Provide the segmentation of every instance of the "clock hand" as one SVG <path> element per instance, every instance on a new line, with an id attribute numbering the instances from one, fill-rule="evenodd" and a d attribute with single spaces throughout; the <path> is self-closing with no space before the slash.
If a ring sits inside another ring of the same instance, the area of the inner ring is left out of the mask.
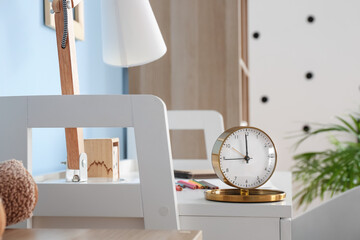
<path id="1" fill-rule="evenodd" d="M 232 149 L 239 153 L 239 154 L 245 158 L 247 156 L 244 155 L 239 151 L 233 147 L 232 148 Z"/>
<path id="2" fill-rule="evenodd" d="M 247 160 L 244 158 L 224 158 L 224 160 Z"/>
<path id="3" fill-rule="evenodd" d="M 245 158 L 224 158 L 224 160 L 245 160 Z"/>
<path id="4" fill-rule="evenodd" d="M 241 153 L 239 152 L 241 151 L 239 151 L 233 147 L 232 148 L 232 149 L 239 153 L 242 157 L 243 155 L 243 158 L 226 159 L 223 160 L 234 160 L 241 159 L 245 160 L 248 165 L 250 159 L 253 159 L 251 158 L 247 155 L 246 156 Z M 246 154 L 248 154 L 247 151 Z M 245 137 L 246 139 L 246 136 Z M 246 142 L 247 144 L 247 141 Z M 246 146 L 247 148 L 247 145 Z"/>
<path id="5" fill-rule="evenodd" d="M 247 138 L 247 134 L 245 134 L 245 138 L 246 148 L 246 156 L 248 156 L 248 145 Z"/>
<path id="6" fill-rule="evenodd" d="M 246 150 L 246 154 L 245 159 L 246 163 L 249 163 L 250 158 L 251 159 L 248 155 L 248 146 L 247 135 L 245 132 L 245 138 Z"/>

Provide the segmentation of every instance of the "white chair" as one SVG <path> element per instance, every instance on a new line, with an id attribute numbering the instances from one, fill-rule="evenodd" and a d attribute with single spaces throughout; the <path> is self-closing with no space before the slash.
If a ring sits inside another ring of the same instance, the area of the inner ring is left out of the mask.
<path id="1" fill-rule="evenodd" d="M 79 95 L 75 96 L 39 96 L 17 97 L 0 97 L 0 160 L 15 158 L 21 160 L 30 172 L 32 167 L 31 152 L 32 145 L 31 128 L 118 127 L 134 127 L 136 138 L 137 151 L 140 179 L 140 185 L 138 180 L 112 183 L 101 183 L 97 182 L 77 183 L 67 182 L 63 180 L 49 180 L 42 182 L 38 182 L 39 194 L 38 203 L 34 213 L 34 217 L 82 217 L 99 218 L 103 217 L 118 218 L 144 218 L 144 226 L 148 229 L 179 229 L 177 203 L 174 187 L 174 181 L 165 104 L 158 97 L 147 95 L 122 95 L 106 96 L 98 95 L 94 96 Z M 43 161 L 52 161 L 50 157 Z M 102 225 L 99 221 L 96 225 Z"/>
<path id="2" fill-rule="evenodd" d="M 180 170 L 199 169 L 212 169 L 211 158 L 211 153 L 213 145 L 217 139 L 224 130 L 224 126 L 223 119 L 222 115 L 218 112 L 209 110 L 169 110 L 168 113 L 169 130 L 204 130 L 205 143 L 206 151 L 207 161 L 202 159 L 174 159 L 174 169 Z"/>
<path id="3" fill-rule="evenodd" d="M 360 187 L 356 187 L 356 188 L 349 190 L 330 200 L 296 218 L 292 222 L 292 240 L 299 240 L 307 239 L 326 240 L 333 239 L 336 240 L 341 239 L 345 240 L 360 239 L 360 205 L 359 207 L 360 199 Z"/>

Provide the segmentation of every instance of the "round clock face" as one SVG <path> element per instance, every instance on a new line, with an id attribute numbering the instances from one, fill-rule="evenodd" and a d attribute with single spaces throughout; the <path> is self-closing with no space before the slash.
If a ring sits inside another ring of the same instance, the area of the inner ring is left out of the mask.
<path id="1" fill-rule="evenodd" d="M 213 154 L 213 165 L 218 177 L 228 184 L 235 187 L 245 189 L 258 187 L 264 184 L 271 176 L 275 169 L 277 156 L 275 147 L 272 141 L 268 135 L 259 129 L 251 127 L 237 127 L 228 130 L 221 135 L 214 147 Z M 216 148 L 217 142 L 219 147 Z"/>

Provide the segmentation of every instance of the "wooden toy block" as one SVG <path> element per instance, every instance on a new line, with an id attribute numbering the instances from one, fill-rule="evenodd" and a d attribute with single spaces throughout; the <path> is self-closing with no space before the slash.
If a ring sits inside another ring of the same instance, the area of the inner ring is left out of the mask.
<path id="1" fill-rule="evenodd" d="M 120 151 L 119 144 L 119 138 L 113 138 L 109 139 L 84 139 L 84 146 L 88 161 L 88 178 L 109 178 L 115 181 L 120 178 L 119 169 L 119 155 Z"/>

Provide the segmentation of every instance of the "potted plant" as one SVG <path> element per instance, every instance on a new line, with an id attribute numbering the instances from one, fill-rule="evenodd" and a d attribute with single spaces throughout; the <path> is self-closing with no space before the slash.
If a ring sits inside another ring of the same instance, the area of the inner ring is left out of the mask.
<path id="1" fill-rule="evenodd" d="M 326 125 L 306 134 L 297 142 L 297 146 L 308 139 L 316 135 L 327 133 L 331 133 L 329 140 L 333 147 L 324 151 L 305 152 L 294 156 L 295 161 L 294 172 L 294 180 L 302 184 L 301 188 L 294 197 L 297 202 L 299 207 L 304 205 L 306 206 L 318 197 L 323 199 L 326 192 L 332 196 L 337 193 L 343 192 L 356 186 L 360 185 L 360 120 L 359 115 L 355 115 L 349 114 L 349 120 L 337 116 L 338 124 L 334 124 Z M 354 141 L 341 141 L 333 134 L 342 133 L 353 136 Z"/>

